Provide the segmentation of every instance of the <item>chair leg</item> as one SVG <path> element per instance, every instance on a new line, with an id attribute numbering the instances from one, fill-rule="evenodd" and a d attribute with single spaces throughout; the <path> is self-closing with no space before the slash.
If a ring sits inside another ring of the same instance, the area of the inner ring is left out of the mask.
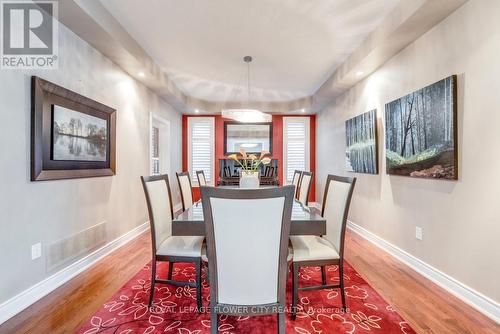
<path id="1" fill-rule="evenodd" d="M 326 266 L 321 266 L 322 283 L 322 285 L 326 285 L 327 284 L 326 275 Z"/>
<path id="2" fill-rule="evenodd" d="M 279 312 L 277 316 L 278 320 L 277 327 L 278 331 L 277 329 L 278 334 L 285 334 L 286 325 L 285 324 L 285 313 L 283 312 Z"/>
<path id="3" fill-rule="evenodd" d="M 293 267 L 292 288 L 292 320 L 296 319 L 297 308 L 298 298 L 298 280 L 299 268 L 298 264 L 294 263 L 293 262 Z"/>
<path id="4" fill-rule="evenodd" d="M 201 268 L 201 259 L 195 263 L 196 271 L 196 283 L 197 303 L 198 313 L 201 313 L 202 307 L 202 287 Z"/>
<path id="5" fill-rule="evenodd" d="M 290 263 L 287 263 L 286 279 L 286 283 L 287 281 L 288 282 L 290 269 Z M 287 283 L 285 284 L 286 285 Z"/>
<path id="6" fill-rule="evenodd" d="M 209 268 L 208 261 L 206 264 L 205 262 L 205 266 L 206 282 L 209 283 L 210 283 L 210 279 Z"/>
<path id="7" fill-rule="evenodd" d="M 213 308 L 212 306 L 211 311 L 211 334 L 217 334 L 218 330 L 218 323 L 217 314 Z"/>
<path id="8" fill-rule="evenodd" d="M 173 265 L 174 263 L 170 261 L 169 260 L 168 276 L 167 280 L 168 278 L 168 280 L 172 280 L 173 269 Z"/>
<path id="9" fill-rule="evenodd" d="M 341 262 L 339 265 L 339 273 L 340 277 L 339 278 L 341 294 L 342 306 L 343 311 L 346 312 L 347 312 L 346 302 L 344 286 L 344 273 L 342 259 Z"/>
<path id="10" fill-rule="evenodd" d="M 156 259 L 153 259 L 151 267 L 151 281 L 150 294 L 149 299 L 148 306 L 151 307 L 153 301 L 154 295 L 155 286 L 156 280 Z"/>

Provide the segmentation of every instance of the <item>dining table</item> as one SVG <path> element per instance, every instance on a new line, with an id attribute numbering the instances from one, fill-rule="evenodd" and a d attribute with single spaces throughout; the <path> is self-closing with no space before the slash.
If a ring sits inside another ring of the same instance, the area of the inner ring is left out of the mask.
<path id="1" fill-rule="evenodd" d="M 291 217 L 290 235 L 315 235 L 320 236 L 326 234 L 326 219 L 321 216 L 320 210 L 314 207 L 305 206 L 297 200 L 294 200 Z M 202 201 L 198 201 L 189 208 L 177 216 L 172 222 L 172 236 L 206 236 L 205 229 Z M 234 187 L 224 186 L 224 188 L 238 188 Z M 264 189 L 269 187 L 260 187 Z"/>

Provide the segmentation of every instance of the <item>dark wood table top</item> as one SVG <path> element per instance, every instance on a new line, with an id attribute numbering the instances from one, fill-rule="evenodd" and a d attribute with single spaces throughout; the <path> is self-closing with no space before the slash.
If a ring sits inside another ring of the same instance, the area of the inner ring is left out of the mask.
<path id="1" fill-rule="evenodd" d="M 318 209 L 311 207 L 305 207 L 295 200 L 292 210 L 291 227 L 290 235 L 326 235 L 326 220 L 322 217 L 320 212 Z M 177 236 L 205 236 L 205 230 L 203 214 L 203 210 L 201 202 L 197 202 L 190 208 L 173 220 L 172 225 L 172 235 Z"/>

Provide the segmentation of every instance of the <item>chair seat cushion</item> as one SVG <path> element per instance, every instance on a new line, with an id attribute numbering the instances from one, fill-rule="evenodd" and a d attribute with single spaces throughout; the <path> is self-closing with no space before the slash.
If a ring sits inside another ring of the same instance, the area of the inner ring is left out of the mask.
<path id="1" fill-rule="evenodd" d="M 292 246 L 290 244 L 288 247 L 287 262 L 289 262 L 293 260 L 293 255 L 294 255 Z"/>
<path id="2" fill-rule="evenodd" d="M 207 262 L 208 264 L 207 248 L 206 243 L 204 243 L 202 247 L 201 258 L 203 262 Z"/>
<path id="3" fill-rule="evenodd" d="M 157 255 L 172 256 L 197 257 L 201 257 L 202 245 L 205 237 L 187 236 L 170 236 L 160 244 L 157 251 Z"/>
<path id="4" fill-rule="evenodd" d="M 293 262 L 309 261 L 322 260 L 339 259 L 340 257 L 337 251 L 333 245 L 327 240 L 318 236 L 289 236 L 293 247 Z"/>

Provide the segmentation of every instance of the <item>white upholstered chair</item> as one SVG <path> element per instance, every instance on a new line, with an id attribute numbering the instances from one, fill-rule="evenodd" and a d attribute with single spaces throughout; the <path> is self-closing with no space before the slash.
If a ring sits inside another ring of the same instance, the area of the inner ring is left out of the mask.
<path id="1" fill-rule="evenodd" d="M 207 186 L 206 177 L 205 179 L 204 171 L 202 170 L 200 171 L 196 171 L 197 181 L 198 179 L 198 184 L 200 187 L 203 186 Z"/>
<path id="2" fill-rule="evenodd" d="M 295 187 L 296 191 L 295 192 L 295 198 L 299 199 L 298 198 L 298 193 L 299 185 L 302 173 L 302 171 L 296 170 L 295 169 L 291 184 Z"/>
<path id="3" fill-rule="evenodd" d="M 192 187 L 189 172 L 183 172 L 181 173 L 176 173 L 176 175 L 181 195 L 182 204 L 183 210 L 184 211 L 192 207 L 193 203 Z"/>
<path id="4" fill-rule="evenodd" d="M 201 284 L 201 267 L 202 245 L 205 237 L 185 236 L 172 236 L 172 229 L 173 211 L 170 187 L 168 175 L 161 175 L 157 176 L 146 176 L 141 177 L 142 182 L 146 198 L 149 216 L 152 240 L 152 255 L 151 288 L 149 300 L 149 307 L 153 303 L 155 284 L 158 283 L 170 284 L 178 286 L 188 286 L 195 287 L 197 291 L 197 304 L 199 311 L 202 307 Z M 196 282 L 176 281 L 172 280 L 172 262 L 181 262 L 194 263 L 196 270 Z M 169 267 L 168 278 L 164 280 L 156 278 L 157 261 L 169 261 Z"/>
<path id="5" fill-rule="evenodd" d="M 301 174 L 300 182 L 299 183 L 298 196 L 298 200 L 302 205 L 307 206 L 308 204 L 308 199 L 313 177 L 313 173 L 304 171 Z"/>
<path id="6" fill-rule="evenodd" d="M 293 275 L 292 284 L 293 288 L 292 301 L 292 318 L 295 319 L 299 290 L 308 290 L 340 288 L 341 292 L 342 308 L 346 309 L 344 286 L 344 242 L 347 217 L 351 199 L 356 180 L 356 178 L 343 177 L 332 175 L 328 175 L 325 188 L 322 211 L 322 216 L 327 220 L 327 234 L 321 237 L 315 236 L 291 236 L 290 238 L 293 248 Z M 300 267 L 307 266 L 322 266 L 322 285 L 318 286 L 310 286 L 299 288 L 298 283 L 298 275 Z M 339 265 L 339 284 L 327 284 L 326 277 L 326 271 L 324 265 Z"/>
<path id="7" fill-rule="evenodd" d="M 294 187 L 290 185 L 282 188 L 237 190 L 208 187 L 200 187 L 207 234 L 206 238 L 209 263 L 211 320 L 211 333 L 217 333 L 217 314 L 223 314 L 253 316 L 278 313 L 278 333 L 285 333 L 285 303 L 288 244 L 294 192 Z"/>

